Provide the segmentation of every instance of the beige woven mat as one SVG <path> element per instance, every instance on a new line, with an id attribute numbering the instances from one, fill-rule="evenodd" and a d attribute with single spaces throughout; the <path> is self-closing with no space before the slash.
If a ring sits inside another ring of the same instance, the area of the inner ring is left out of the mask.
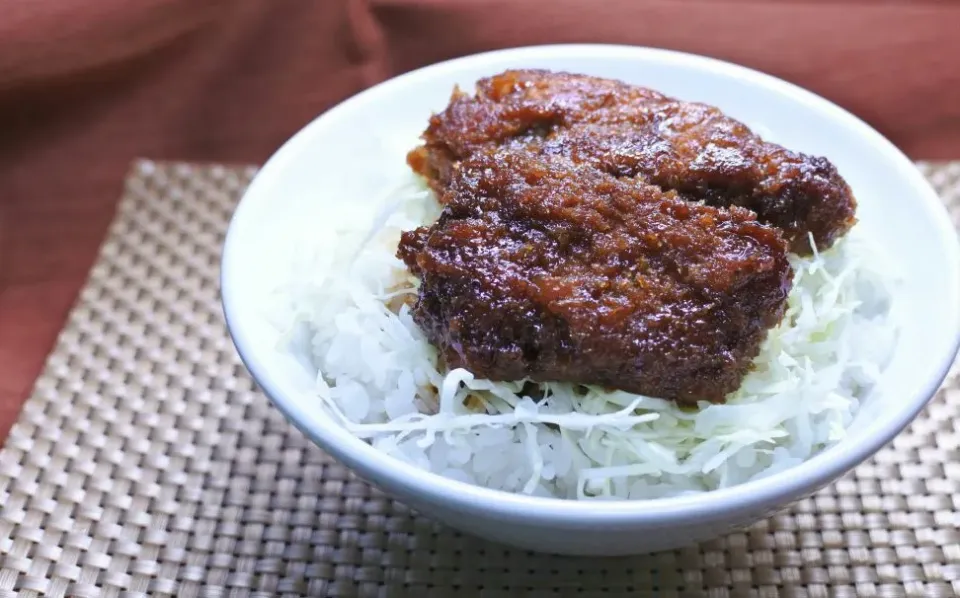
<path id="1" fill-rule="evenodd" d="M 830 488 L 745 532 L 679 551 L 626 559 L 577 559 L 528 554 L 464 536 L 428 522 L 359 481 L 300 435 L 253 387 L 224 332 L 218 300 L 218 251 L 230 212 L 254 170 L 140 162 L 132 169 L 119 213 L 89 281 L 0 456 L 0 596 L 449 596 L 453 594 L 501 596 L 572 596 L 628 593 L 639 596 L 935 597 L 960 595 L 960 426 L 960 383 L 956 379 L 892 446 Z M 960 163 L 923 167 L 947 199 L 960 225 Z"/>

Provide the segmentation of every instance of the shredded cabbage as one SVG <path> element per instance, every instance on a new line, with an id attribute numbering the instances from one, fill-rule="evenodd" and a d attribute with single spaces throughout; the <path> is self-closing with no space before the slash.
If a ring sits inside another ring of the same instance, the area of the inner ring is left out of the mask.
<path id="1" fill-rule="evenodd" d="M 303 251 L 292 282 L 280 290 L 279 320 L 285 331 L 280 350 L 305 352 L 317 376 L 317 403 L 345 428 L 388 454 L 455 479 L 516 492 L 578 499 L 659 497 L 704 491 L 737 484 L 791 467 L 844 436 L 866 391 L 877 381 L 895 342 L 896 330 L 890 317 L 893 279 L 887 262 L 857 227 L 831 249 L 805 258 L 790 256 L 796 274 L 783 323 L 771 330 L 743 385 L 722 404 L 701 403 L 697 410 L 685 411 L 668 400 L 557 382 L 541 384 L 542 400 L 523 395 L 524 381 L 500 382 L 478 379 L 465 369 L 442 371 L 436 352 L 413 321 L 406 299 L 415 296 L 418 283 L 394 255 L 399 233 L 436 219 L 440 209 L 431 193 L 418 182 L 394 190 L 376 208 L 373 228 L 362 228 L 363 216 L 315 240 L 311 251 Z"/>

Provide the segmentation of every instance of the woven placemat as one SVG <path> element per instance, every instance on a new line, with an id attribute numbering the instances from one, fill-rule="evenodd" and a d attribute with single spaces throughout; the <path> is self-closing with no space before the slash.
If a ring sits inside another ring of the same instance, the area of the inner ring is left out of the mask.
<path id="1" fill-rule="evenodd" d="M 640 596 L 934 597 L 960 596 L 960 383 L 955 376 L 912 426 L 872 460 L 831 487 L 746 531 L 682 550 L 624 559 L 563 558 L 525 553 L 458 534 L 414 514 L 357 479 L 304 438 L 255 389 L 225 334 L 218 297 L 218 254 L 228 218 L 254 169 L 138 162 L 131 171 L 120 210 L 87 285 L 0 455 L 0 596 L 449 596 L 453 594 L 504 596 L 573 596 L 624 593 Z M 960 225 L 960 163 L 922 166 L 951 206 L 954 220 Z"/>

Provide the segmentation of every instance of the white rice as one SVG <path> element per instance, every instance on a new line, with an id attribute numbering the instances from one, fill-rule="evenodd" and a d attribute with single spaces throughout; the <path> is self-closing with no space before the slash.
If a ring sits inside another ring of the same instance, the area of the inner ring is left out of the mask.
<path id="1" fill-rule="evenodd" d="M 440 212 L 432 193 L 411 175 L 411 182 L 388 193 L 374 211 L 360 209 L 335 230 L 317 237 L 313 246 L 299 252 L 290 284 L 279 291 L 283 301 L 275 314 L 287 331 L 281 350 L 307 353 L 317 373 L 318 409 L 324 408 L 347 429 L 385 453 L 450 478 L 501 490 L 575 499 L 609 498 L 642 499 L 708 491 L 766 476 L 799 463 L 844 436 L 859 407 L 859 401 L 877 379 L 895 345 L 896 329 L 891 315 L 892 283 L 888 261 L 866 240 L 858 226 L 830 251 L 808 258 L 791 257 L 796 276 L 783 324 L 772 330 L 743 386 L 722 405 L 702 404 L 698 411 L 683 411 L 667 400 L 592 388 L 581 397 L 566 383 L 546 383 L 547 399 L 540 402 L 519 395 L 523 382 L 493 382 L 475 378 L 466 370 L 440 371 L 436 352 L 413 321 L 403 297 L 416 295 L 417 282 L 394 255 L 400 232 L 433 221 Z"/>

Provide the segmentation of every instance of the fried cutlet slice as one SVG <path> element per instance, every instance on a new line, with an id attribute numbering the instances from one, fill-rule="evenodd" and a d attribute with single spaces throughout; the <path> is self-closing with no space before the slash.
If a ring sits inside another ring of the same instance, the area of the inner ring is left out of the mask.
<path id="1" fill-rule="evenodd" d="M 562 381 L 613 388 L 692 404 L 698 400 L 719 401 L 739 386 L 769 329 L 781 320 L 792 279 L 785 241 L 777 229 L 757 222 L 754 214 L 741 208 L 722 209 L 687 202 L 654 186 L 625 181 L 561 156 L 536 155 L 519 149 L 498 148 L 474 152 L 452 173 L 443 195 L 444 209 L 436 223 L 403 233 L 397 254 L 421 281 L 413 317 L 451 368 L 464 367 L 479 377 L 496 380 Z"/>
<path id="2" fill-rule="evenodd" d="M 740 206 L 755 212 L 760 221 L 780 228 L 792 251 L 803 255 L 810 252 L 808 234 L 812 234 L 819 249 L 828 247 L 854 224 L 856 203 L 849 187 L 828 159 L 797 153 L 761 139 L 744 125 L 711 106 L 672 99 L 658 92 L 612 80 L 581 75 L 535 70 L 518 70 L 479 80 L 474 97 L 456 89 L 446 110 L 433 116 L 423 136 L 424 145 L 411 152 L 407 161 L 441 193 L 451 178 L 459 162 L 479 149 L 501 146 L 523 148 L 533 152 L 565 156 L 577 162 L 590 164 L 612 175 L 676 191 L 684 199 L 719 207 Z"/>

